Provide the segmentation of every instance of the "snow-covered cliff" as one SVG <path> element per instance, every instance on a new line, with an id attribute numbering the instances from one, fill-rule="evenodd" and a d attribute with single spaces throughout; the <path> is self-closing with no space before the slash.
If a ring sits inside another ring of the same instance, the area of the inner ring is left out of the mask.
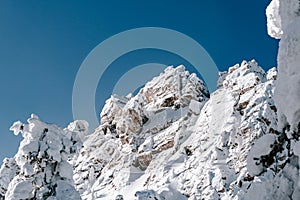
<path id="1" fill-rule="evenodd" d="M 159 199 L 198 199 L 235 198 L 244 197 L 247 193 L 250 185 L 254 183 L 254 177 L 266 172 L 273 175 L 282 169 L 278 165 L 288 162 L 284 158 L 279 162 L 271 158 L 261 159 L 271 152 L 274 148 L 257 145 L 256 150 L 251 154 L 251 158 L 246 157 L 259 137 L 272 134 L 272 138 L 266 139 L 272 146 L 277 140 L 277 111 L 273 99 L 274 81 L 277 77 L 277 71 L 273 68 L 266 74 L 254 60 L 249 62 L 244 61 L 239 65 L 232 66 L 227 73 L 222 73 L 222 77 L 219 81 L 219 89 L 208 97 L 207 90 L 200 80 L 186 72 L 182 66 L 175 68 L 170 67 L 163 73 L 150 82 L 134 97 L 119 98 L 115 96 L 108 100 L 101 114 L 103 119 L 100 126 L 84 143 L 75 166 L 74 178 L 77 189 L 81 192 L 83 199 L 113 199 L 117 198 L 132 199 L 150 199 L 151 195 Z M 286 156 L 284 151 L 281 156 Z M 125 127 L 136 127 L 131 129 Z"/>

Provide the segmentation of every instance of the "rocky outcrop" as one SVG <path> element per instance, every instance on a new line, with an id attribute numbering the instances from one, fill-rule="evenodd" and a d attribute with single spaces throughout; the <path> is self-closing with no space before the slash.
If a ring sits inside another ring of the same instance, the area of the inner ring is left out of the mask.
<path id="1" fill-rule="evenodd" d="M 119 189 L 127 184 L 128 180 L 133 180 L 131 171 L 135 170 L 140 174 L 146 170 L 152 161 L 153 157 L 174 146 L 175 130 L 171 133 L 161 132 L 166 130 L 184 116 L 191 113 L 188 105 L 193 105 L 192 111 L 199 113 L 202 107 L 209 97 L 209 93 L 203 82 L 197 78 L 195 74 L 189 74 L 182 65 L 176 68 L 170 67 L 166 68 L 164 72 L 145 85 L 136 96 L 129 95 L 125 97 L 112 96 L 106 103 L 101 114 L 101 125 L 84 143 L 84 147 L 81 151 L 78 161 L 75 165 L 75 182 L 79 191 L 83 193 L 83 198 L 91 198 L 91 191 L 95 191 L 95 187 L 105 187 Z M 114 177 L 118 177 L 121 172 L 126 178 L 121 181 L 116 181 L 110 185 L 108 183 Z M 107 171 L 113 171 L 111 176 L 107 176 Z M 96 180 L 103 180 L 101 183 Z"/>
<path id="2" fill-rule="evenodd" d="M 101 115 L 103 119 L 100 126 L 86 141 L 75 166 L 75 184 L 84 199 L 93 199 L 134 198 L 143 199 L 143 195 L 164 199 L 194 199 L 241 198 L 247 193 L 256 176 L 267 171 L 277 172 L 274 166 L 279 163 L 274 159 L 259 168 L 255 168 L 257 162 L 264 153 L 259 145 L 253 146 L 259 138 L 265 135 L 272 134 L 274 138 L 278 138 L 277 123 L 277 109 L 273 101 L 274 83 L 278 75 L 275 68 L 270 69 L 267 73 L 253 60 L 249 62 L 244 61 L 232 67 L 226 72 L 221 73 L 218 90 L 209 95 L 202 82 L 193 75 L 189 75 L 181 66 L 177 68 L 167 68 L 164 73 L 154 79 L 149 83 L 134 97 L 128 96 L 122 99 L 115 96 L 108 100 Z M 252 148 L 259 149 L 253 152 L 251 158 L 247 156 Z M 274 150 L 272 156 L 278 156 Z M 287 161 L 283 158 L 282 163 Z M 257 173 L 252 173 L 255 169 Z"/>

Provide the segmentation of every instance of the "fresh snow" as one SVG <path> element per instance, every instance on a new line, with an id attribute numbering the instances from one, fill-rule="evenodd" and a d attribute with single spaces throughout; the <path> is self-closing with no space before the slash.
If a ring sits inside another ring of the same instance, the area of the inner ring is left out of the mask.
<path id="1" fill-rule="evenodd" d="M 86 139 L 75 166 L 75 185 L 82 195 L 82 199 L 178 199 L 215 199 L 242 198 L 247 193 L 252 182 L 256 179 L 252 176 L 259 175 L 253 172 L 256 166 L 250 166 L 254 161 L 246 158 L 253 146 L 253 158 L 260 160 L 260 155 L 268 154 L 273 148 L 265 150 L 263 141 L 255 146 L 257 140 L 271 131 L 274 135 L 277 129 L 277 111 L 273 100 L 274 82 L 277 77 L 277 72 L 273 67 L 266 74 L 255 60 L 248 62 L 244 61 L 232 67 L 220 77 L 218 90 L 211 94 L 209 100 L 207 93 L 200 81 L 191 82 L 200 88 L 189 95 L 182 95 L 186 91 L 185 86 L 189 84 L 190 77 L 189 73 L 184 71 L 182 65 L 178 68 L 168 68 L 160 76 L 155 78 L 150 82 L 135 96 L 131 96 L 124 99 L 114 96 L 108 101 L 101 114 L 102 118 L 100 127 Z M 272 174 L 277 163 L 273 162 L 267 166 L 263 166 L 262 170 Z M 123 123 L 136 129 L 123 128 Z M 182 87 L 179 83 L 185 83 Z M 178 77 L 184 79 L 179 81 Z M 118 123 L 123 120 L 122 124 Z"/>
<path id="2" fill-rule="evenodd" d="M 90 133 L 87 121 L 76 120 L 63 129 L 54 125 L 44 123 L 33 113 L 26 123 L 16 121 L 10 129 L 16 135 L 21 134 L 24 138 L 20 144 L 17 154 L 12 158 L 5 158 L 0 169 L 0 198 L 9 200 L 34 199 L 59 200 L 63 199 L 104 200 L 185 200 L 208 199 L 300 199 L 300 123 L 300 73 L 299 69 L 300 57 L 300 0 L 272 0 L 266 10 L 268 32 L 270 36 L 280 40 L 278 55 L 278 73 L 275 67 L 265 72 L 255 60 L 247 61 L 234 65 L 224 72 L 219 72 L 218 89 L 210 94 L 205 85 L 195 74 L 191 74 L 181 65 L 177 67 L 170 66 L 150 81 L 134 96 L 130 94 L 124 97 L 113 95 L 107 101 L 101 113 L 101 122 L 99 127 Z"/>
<path id="3" fill-rule="evenodd" d="M 282 128 L 288 124 L 292 126 L 291 129 L 297 131 L 300 119 L 300 95 L 299 91 L 300 87 L 300 69 L 299 71 L 300 63 L 300 5 L 299 0 L 273 0 L 270 4 L 266 11 L 268 22 L 268 28 L 270 36 L 278 39 L 281 38 L 279 45 L 278 56 L 278 69 L 279 73 L 276 85 L 275 99 L 280 113 L 280 127 Z"/>
<path id="4" fill-rule="evenodd" d="M 87 123 L 83 121 L 74 122 L 68 126 L 73 128 L 70 130 L 68 129 L 63 130 L 55 125 L 50 125 L 42 122 L 36 115 L 32 114 L 28 120 L 28 124 L 24 124 L 19 121 L 14 123 L 10 129 L 16 134 L 21 133 L 24 139 L 21 141 L 19 149 L 14 158 L 5 159 L 0 171 L 0 180 L 1 190 L 0 197 L 7 200 L 26 199 L 73 199 L 71 200 L 81 199 L 79 194 L 75 189 L 73 181 L 73 176 L 72 163 L 82 145 L 82 141 L 79 135 L 83 136 L 82 132 L 89 132 L 84 128 L 87 128 Z M 74 124 L 82 124 L 74 128 Z M 75 128 L 80 126 L 80 129 Z"/>

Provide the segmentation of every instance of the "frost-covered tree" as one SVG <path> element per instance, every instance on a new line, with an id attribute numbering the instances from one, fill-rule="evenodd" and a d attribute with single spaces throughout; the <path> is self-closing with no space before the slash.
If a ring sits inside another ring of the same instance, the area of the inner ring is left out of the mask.
<path id="1" fill-rule="evenodd" d="M 17 135 L 17 134 L 21 133 L 24 139 L 21 142 L 17 153 L 14 158 L 6 160 L 0 171 L 1 178 L 3 173 L 9 174 L 6 181 L 1 179 L 0 180 L 1 187 L 5 187 L 0 191 L 0 195 L 5 195 L 5 200 L 32 199 L 45 199 L 49 200 L 62 199 L 70 199 L 74 200 L 81 199 L 79 193 L 75 190 L 73 182 L 73 173 L 72 166 L 73 160 L 82 145 L 82 141 L 81 139 L 88 131 L 88 124 L 84 121 L 76 121 L 72 123 L 64 130 L 54 125 L 50 125 L 40 121 L 38 117 L 33 115 L 28 120 L 28 124 L 24 124 L 19 121 L 14 123 L 10 129 Z M 9 165 L 12 167 L 4 167 Z"/>
<path id="2" fill-rule="evenodd" d="M 3 200 L 4 200 L 7 189 L 9 184 L 14 177 L 15 175 L 19 173 L 19 167 L 18 167 L 14 158 L 5 158 L 3 161 L 3 163 L 0 169 L 0 199 Z"/>

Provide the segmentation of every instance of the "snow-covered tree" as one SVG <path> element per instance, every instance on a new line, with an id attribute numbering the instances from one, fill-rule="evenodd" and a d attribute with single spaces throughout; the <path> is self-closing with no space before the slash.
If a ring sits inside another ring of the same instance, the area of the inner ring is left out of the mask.
<path id="1" fill-rule="evenodd" d="M 76 157 L 78 150 L 82 147 L 82 142 L 81 138 L 88 132 L 88 124 L 84 121 L 76 121 L 72 123 L 64 130 L 54 125 L 50 125 L 40 121 L 38 117 L 33 115 L 28 120 L 28 124 L 24 124 L 19 121 L 14 123 L 10 129 L 17 135 L 17 134 L 21 133 L 24 139 L 21 142 L 17 153 L 14 158 L 6 160 L 6 164 L 1 168 L 0 173 L 8 173 L 7 179 L 2 185 L 8 187 L 1 190 L 1 195 L 5 194 L 5 200 L 30 199 L 45 199 L 49 200 L 62 199 L 66 200 L 67 199 L 74 200 L 81 199 L 79 193 L 75 190 L 73 182 L 73 172 L 72 167 L 73 158 Z M 12 167 L 6 167 L 9 163 Z"/>

